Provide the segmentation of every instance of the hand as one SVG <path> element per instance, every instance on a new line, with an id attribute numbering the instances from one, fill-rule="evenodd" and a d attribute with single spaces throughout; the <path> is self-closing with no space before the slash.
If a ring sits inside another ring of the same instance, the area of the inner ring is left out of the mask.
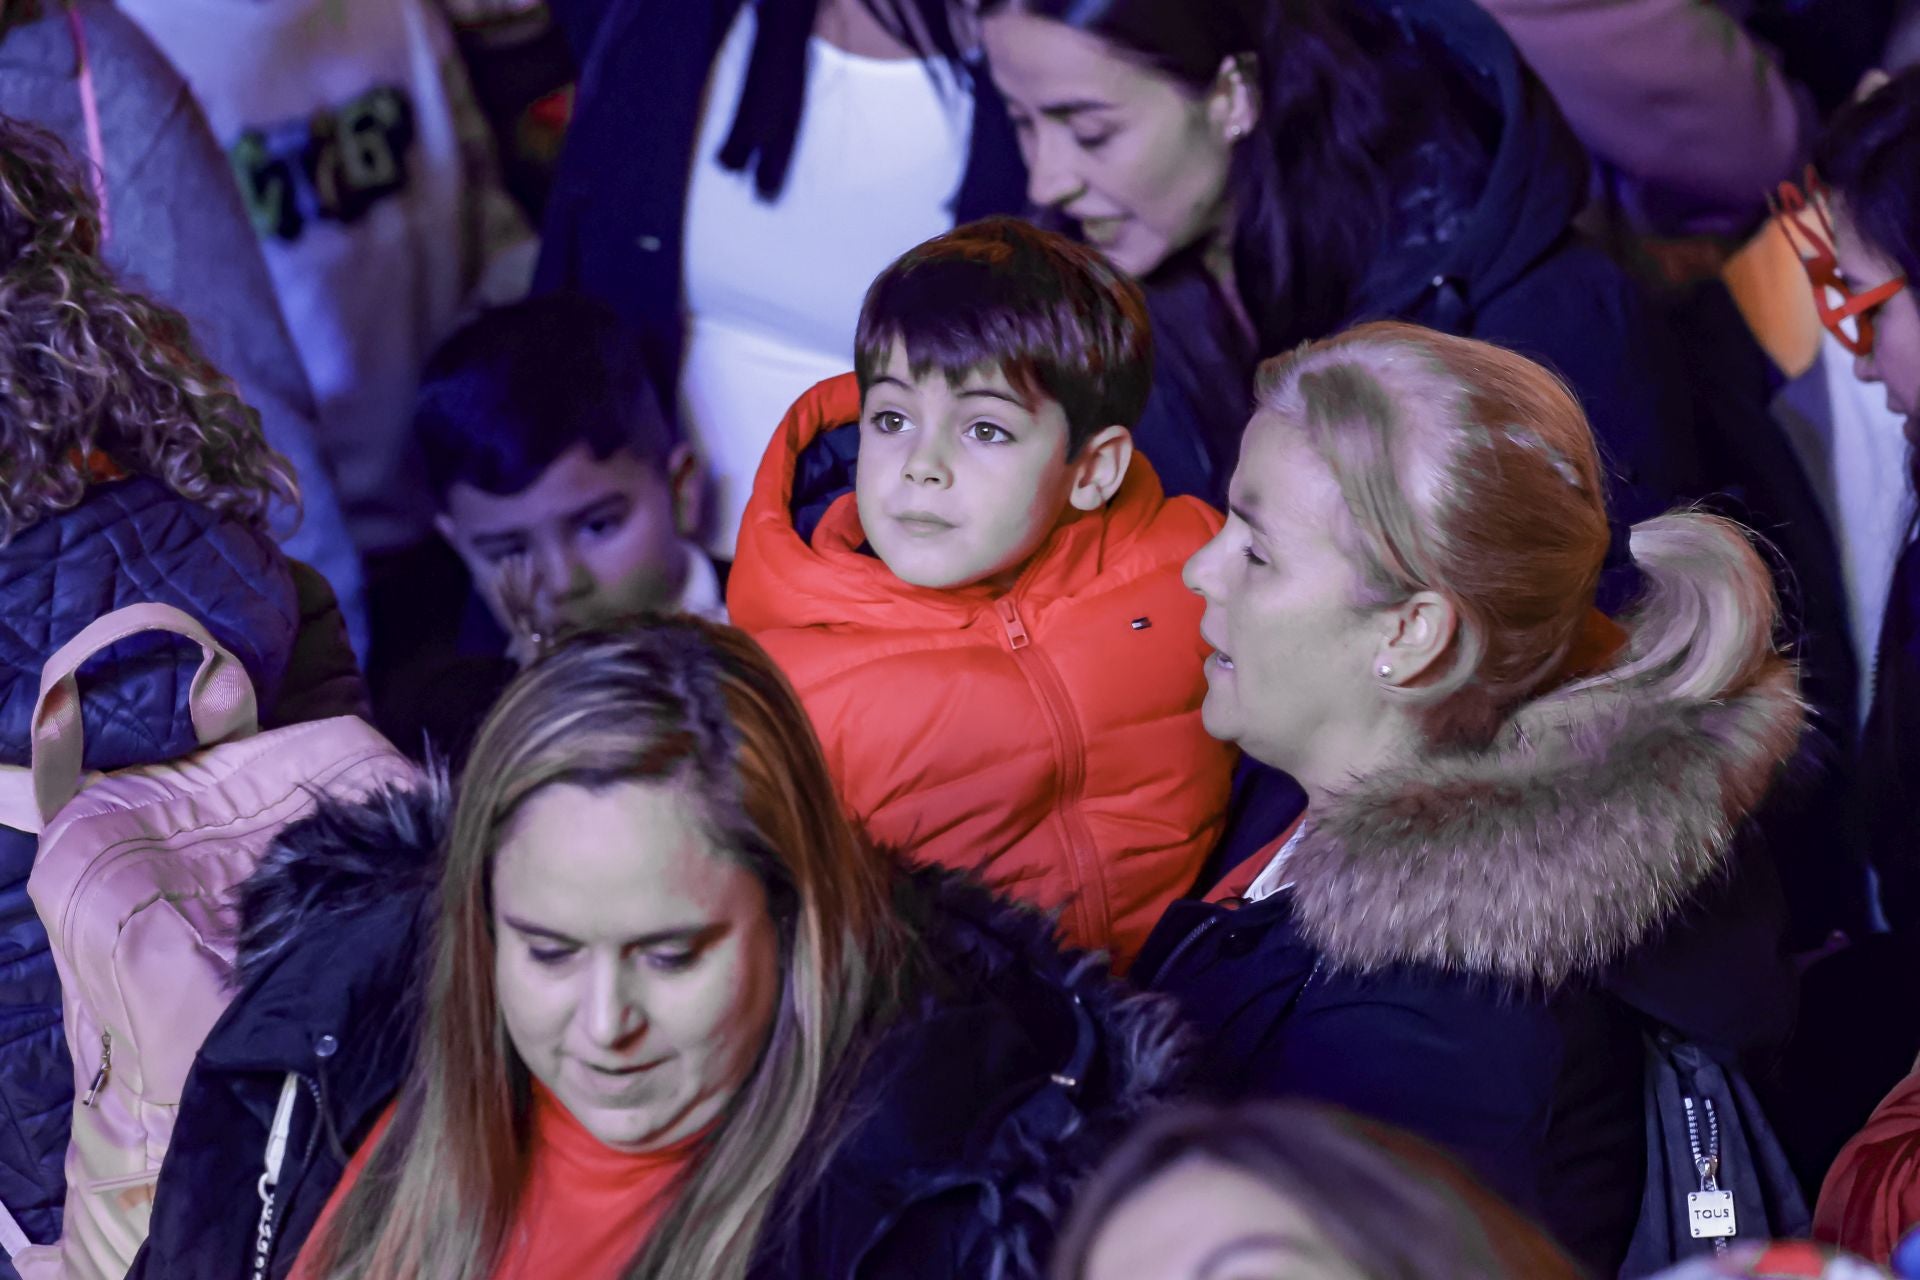
<path id="1" fill-rule="evenodd" d="M 497 570 L 495 594 L 510 634 L 508 656 L 522 668 L 539 656 L 551 641 L 557 621 L 544 599 L 539 577 L 529 556 L 516 554 L 502 561 Z"/>

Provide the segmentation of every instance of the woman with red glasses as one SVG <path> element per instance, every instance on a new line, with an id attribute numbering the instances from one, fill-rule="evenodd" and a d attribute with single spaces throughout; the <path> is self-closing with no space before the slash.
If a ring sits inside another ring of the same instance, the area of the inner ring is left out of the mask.
<path id="1" fill-rule="evenodd" d="M 1920 477 L 1920 304 L 1914 282 L 1920 281 L 1920 70 L 1912 68 L 1841 111 L 1816 153 L 1814 192 L 1782 191 L 1782 224 L 1796 241 L 1812 281 L 1822 321 L 1853 354 L 1855 373 L 1862 381 L 1884 385 L 1890 410 L 1906 419 L 1910 476 Z M 1882 905 L 1897 935 L 1890 950 L 1892 980 L 1875 983 L 1871 1012 L 1911 1051 L 1917 1038 L 1912 1000 L 1903 992 L 1920 940 L 1920 727 L 1920 532 L 1919 512 L 1914 514 L 1895 568 L 1879 642 L 1873 700 L 1863 741 L 1853 821 L 1879 877 Z M 1815 1235 L 1883 1263 L 1920 1216 L 1920 1073 L 1899 1084 L 1829 1169 L 1816 1212 Z"/>
<path id="2" fill-rule="evenodd" d="M 1853 356 L 1856 377 L 1884 386 L 1889 410 L 1905 419 L 1909 445 L 1920 446 L 1920 295 L 1910 282 L 1920 278 L 1920 69 L 1910 69 L 1839 112 L 1817 150 L 1806 193 L 1783 185 L 1778 220 L 1801 253 L 1822 322 Z M 1897 932 L 1920 925 L 1920 730 L 1920 540 L 1920 512 L 1914 513 L 1896 566 L 1879 639 L 1872 705 L 1863 737 L 1857 798 L 1850 821 L 1879 878 L 1882 907 Z M 1910 475 L 1920 475 L 1910 450 Z"/>

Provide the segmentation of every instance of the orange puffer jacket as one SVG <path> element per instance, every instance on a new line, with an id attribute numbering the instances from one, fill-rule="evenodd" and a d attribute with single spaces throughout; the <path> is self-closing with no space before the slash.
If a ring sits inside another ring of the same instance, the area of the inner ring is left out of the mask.
<path id="1" fill-rule="evenodd" d="M 1111 952 L 1116 969 L 1125 969 L 1169 901 L 1188 891 L 1222 828 L 1236 751 L 1209 738 L 1200 720 L 1205 650 L 1197 628 L 1203 603 L 1180 582 L 1183 562 L 1219 529 L 1222 517 L 1196 498 L 1165 498 L 1151 466 L 1137 453 L 1120 490 L 1103 512 L 1064 523 L 1005 594 L 984 586 L 938 591 L 908 585 L 867 551 L 851 492 L 832 502 L 808 546 L 796 532 L 791 509 L 800 454 L 824 432 L 858 420 L 861 396 L 852 374 L 821 383 L 796 402 L 768 449 L 746 511 L 728 595 L 731 617 L 765 646 L 795 684 L 821 738 L 843 805 L 871 838 L 920 860 L 980 871 L 988 882 L 1042 908 L 1059 908 L 1067 942 Z"/>

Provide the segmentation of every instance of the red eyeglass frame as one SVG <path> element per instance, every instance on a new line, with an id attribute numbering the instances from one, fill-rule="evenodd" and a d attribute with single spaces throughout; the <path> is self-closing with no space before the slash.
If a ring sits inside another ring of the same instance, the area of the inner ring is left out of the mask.
<path id="1" fill-rule="evenodd" d="M 1789 181 L 1780 182 L 1776 195 L 1769 200 L 1774 220 L 1793 246 L 1809 279 L 1821 323 L 1855 356 L 1871 355 L 1875 341 L 1873 312 L 1908 286 L 1908 280 L 1902 275 L 1863 292 L 1854 292 L 1838 269 L 1832 222 L 1828 214 L 1829 190 L 1810 166 L 1804 175 L 1808 194 Z M 1829 304 L 1826 290 L 1830 287 L 1847 300 L 1837 308 Z M 1811 209 L 1818 222 L 1818 229 L 1811 227 L 1799 216 Z M 1851 318 L 1857 322 L 1858 337 L 1847 334 L 1843 323 Z"/>

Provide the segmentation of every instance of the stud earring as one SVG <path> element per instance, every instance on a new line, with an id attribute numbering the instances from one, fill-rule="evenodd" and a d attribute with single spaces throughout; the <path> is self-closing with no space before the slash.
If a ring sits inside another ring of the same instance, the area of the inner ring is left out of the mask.
<path id="1" fill-rule="evenodd" d="M 1382 663 L 1377 670 L 1379 677 L 1383 679 L 1390 679 L 1393 673 L 1393 668 L 1390 664 Z"/>

